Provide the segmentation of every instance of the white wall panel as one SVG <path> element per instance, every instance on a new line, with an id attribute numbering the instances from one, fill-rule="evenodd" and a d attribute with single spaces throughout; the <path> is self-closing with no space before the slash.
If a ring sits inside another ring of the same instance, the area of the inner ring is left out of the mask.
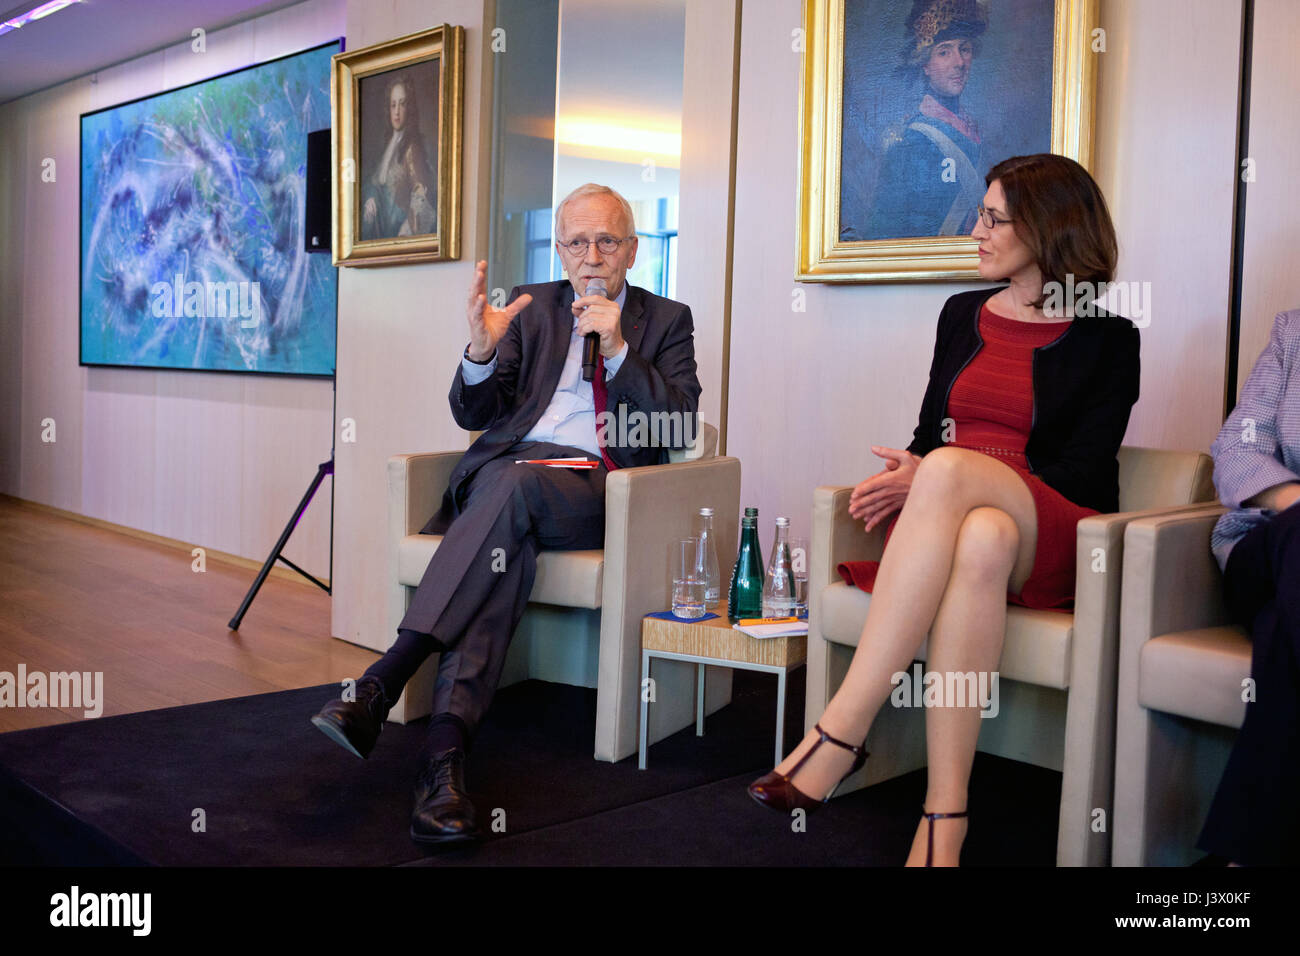
<path id="1" fill-rule="evenodd" d="M 1142 386 L 1126 438 L 1127 443 L 1164 448 L 1208 449 L 1221 424 L 1228 323 L 1241 14 L 1240 0 L 1102 0 L 1101 22 L 1106 31 L 1107 51 L 1099 55 L 1096 177 L 1109 202 L 1121 246 L 1117 280 L 1151 284 L 1150 326 L 1142 330 Z"/>
<path id="2" fill-rule="evenodd" d="M 80 505 L 70 509 L 92 517 L 122 525 L 158 533 L 154 510 L 157 452 L 156 434 L 159 403 L 156 396 L 156 373 L 114 368 L 91 368 L 81 370 L 85 377 L 84 406 L 84 433 L 80 448 L 82 461 L 86 463 Z"/>
<path id="3" fill-rule="evenodd" d="M 254 55 L 254 38 L 256 33 L 273 29 L 262 18 L 246 21 L 216 32 L 206 33 L 201 51 L 194 49 L 195 38 L 185 37 L 162 51 L 164 58 L 164 88 L 171 89 L 235 70 L 256 62 Z M 283 49 L 264 58 L 271 59 L 293 49 Z M 272 40 L 273 47 L 278 48 L 280 44 Z"/>
<path id="4" fill-rule="evenodd" d="M 682 152 L 679 185 L 679 250 L 677 272 L 677 298 L 691 306 L 695 327 L 695 349 L 701 386 L 700 413 L 704 421 L 720 426 L 724 377 L 724 321 L 727 268 L 727 230 L 731 201 L 730 170 L 734 74 L 738 66 L 734 53 L 738 0 L 721 0 L 686 4 L 684 89 L 682 109 Z"/>
<path id="5" fill-rule="evenodd" d="M 1300 5 L 1293 0 L 1256 0 L 1253 42 L 1249 154 L 1255 161 L 1256 180 L 1247 186 L 1240 345 L 1238 357 L 1237 395 L 1269 338 L 1276 313 L 1300 307 L 1300 271 L 1295 265 L 1300 244 L 1300 109 L 1300 68 L 1295 51 L 1300 35 Z"/>
<path id="6" fill-rule="evenodd" d="M 196 545 L 232 553 L 241 552 L 240 529 L 242 450 L 242 376 L 201 373 L 159 373 L 157 379 L 157 399 L 153 496 L 154 526 L 170 528 L 168 535 Z M 229 516 L 225 521 L 213 521 L 216 515 Z"/>
<path id="7" fill-rule="evenodd" d="M 85 377 L 77 362 L 78 254 L 77 249 L 79 138 L 76 124 L 67 122 L 65 110 L 85 107 L 85 96 L 75 91 L 70 96 L 55 89 L 32 95 L 24 120 L 27 127 L 26 156 L 15 180 L 7 184 L 27 206 L 22 240 L 26 248 L 26 269 L 19 293 L 23 323 L 23 397 L 21 494 L 30 498 L 37 491 L 56 507 L 79 510 L 82 480 L 79 458 L 83 432 L 81 392 Z M 42 442 L 42 420 L 55 419 L 57 442 Z M 45 161 L 54 161 L 55 182 L 42 181 Z"/>
<path id="8" fill-rule="evenodd" d="M 240 527 L 241 552 L 265 559 L 315 475 L 317 465 L 330 457 L 332 389 L 329 381 L 313 382 L 314 388 L 304 388 L 302 380 L 279 377 L 246 378 L 240 411 L 243 416 Z M 332 479 L 326 477 L 299 522 L 284 552 L 287 558 L 320 578 L 328 577 Z"/>
<path id="9" fill-rule="evenodd" d="M 15 493 L 20 485 L 23 419 L 22 398 L 23 337 L 22 304 L 23 277 L 26 266 L 26 244 L 24 240 L 26 217 L 26 204 L 21 190 L 8 186 L 0 188 L 0 334 L 0 491 Z M 14 184 L 27 169 L 26 146 L 27 133 L 25 125 L 18 120 L 20 109 L 16 104 L 0 105 L 0 184 Z"/>

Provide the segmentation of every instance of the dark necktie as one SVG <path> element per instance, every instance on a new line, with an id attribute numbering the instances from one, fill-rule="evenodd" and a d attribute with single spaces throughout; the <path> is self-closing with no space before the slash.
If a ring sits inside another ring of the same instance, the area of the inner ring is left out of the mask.
<path id="1" fill-rule="evenodd" d="M 607 410 L 607 391 L 605 377 L 605 368 L 603 355 L 598 352 L 595 372 L 592 382 L 594 405 L 598 423 L 600 414 Z M 607 441 L 602 441 L 602 430 L 597 425 L 597 441 L 602 460 L 609 471 L 619 468 L 606 453 L 605 448 Z"/>

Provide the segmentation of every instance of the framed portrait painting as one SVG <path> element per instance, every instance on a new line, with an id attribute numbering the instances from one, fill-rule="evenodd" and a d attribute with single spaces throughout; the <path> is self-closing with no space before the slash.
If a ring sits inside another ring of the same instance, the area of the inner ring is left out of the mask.
<path id="1" fill-rule="evenodd" d="M 459 259 L 464 49 L 464 28 L 444 25 L 426 31 L 336 56 L 332 60 L 334 193 L 333 212 L 333 255 L 336 266 L 367 266 Z"/>
<path id="2" fill-rule="evenodd" d="M 986 186 L 984 178 L 990 168 L 1010 156 L 1054 152 L 1090 167 L 1095 85 L 1094 52 L 1105 36 L 1096 30 L 1097 0 L 805 0 L 806 46 L 800 96 L 799 198 L 796 279 L 801 281 L 880 282 L 978 279 L 977 243 L 970 236 Z"/>

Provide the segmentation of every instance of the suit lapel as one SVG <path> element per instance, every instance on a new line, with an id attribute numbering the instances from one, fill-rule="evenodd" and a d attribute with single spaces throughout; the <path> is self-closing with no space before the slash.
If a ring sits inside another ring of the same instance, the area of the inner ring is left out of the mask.
<path id="1" fill-rule="evenodd" d="M 645 326 L 644 305 L 644 291 L 639 288 L 629 284 L 627 288 L 627 295 L 620 319 L 620 326 L 623 338 L 628 344 L 630 349 L 638 352 L 644 333 Z"/>

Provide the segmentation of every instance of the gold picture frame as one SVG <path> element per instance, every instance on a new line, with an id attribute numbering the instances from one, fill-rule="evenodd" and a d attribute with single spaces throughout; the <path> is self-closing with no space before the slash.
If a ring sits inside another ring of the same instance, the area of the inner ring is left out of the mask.
<path id="1" fill-rule="evenodd" d="M 886 2 L 890 0 L 805 0 L 805 47 L 799 105 L 798 203 L 795 281 L 808 282 L 910 282 L 944 280 L 979 280 L 977 241 L 963 234 L 887 238 L 845 239 L 841 227 L 841 163 L 844 128 L 845 7 L 848 2 Z M 1091 169 L 1095 99 L 1097 0 L 1055 0 L 1051 62 L 1050 151 L 1068 157 Z"/>
<path id="2" fill-rule="evenodd" d="M 464 74 L 464 28 L 446 25 L 332 57 L 331 74 L 333 194 L 332 213 L 332 261 L 337 266 L 376 266 L 460 259 Z"/>

